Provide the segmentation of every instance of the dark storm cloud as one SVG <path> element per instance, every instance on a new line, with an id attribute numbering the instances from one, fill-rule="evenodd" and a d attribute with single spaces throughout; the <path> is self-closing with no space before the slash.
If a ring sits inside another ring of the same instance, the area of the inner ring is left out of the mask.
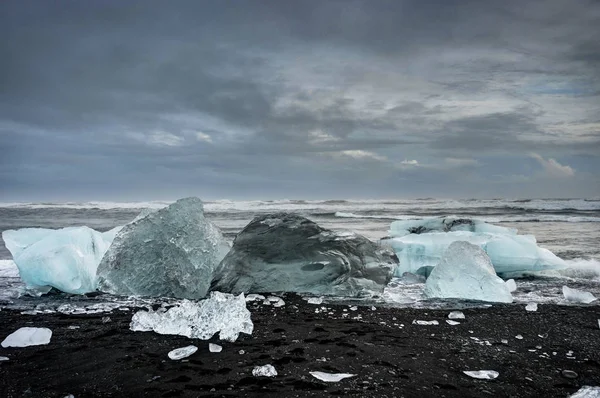
<path id="1" fill-rule="evenodd" d="M 600 123 L 595 119 L 600 101 L 599 48 L 600 5 L 595 1 L 493 2 L 467 1 L 180 1 L 24 2 L 15 0 L 0 2 L 0 145 L 3 155 L 0 164 L 0 182 L 6 200 L 83 197 L 90 198 L 124 198 L 171 197 L 197 193 L 213 197 L 302 196 L 365 196 L 363 185 L 375 196 L 481 194 L 481 189 L 468 191 L 475 175 L 502 175 L 501 161 L 485 162 L 488 155 L 518 163 L 534 188 L 531 153 L 538 154 L 541 166 L 551 158 L 568 159 L 586 169 L 599 165 Z M 580 194 L 598 194 L 583 179 Z"/>

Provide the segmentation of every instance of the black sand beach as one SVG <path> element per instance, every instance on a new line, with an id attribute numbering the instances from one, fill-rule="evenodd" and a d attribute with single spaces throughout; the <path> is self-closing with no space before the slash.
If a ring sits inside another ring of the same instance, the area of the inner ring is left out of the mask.
<path id="1" fill-rule="evenodd" d="M 454 327 L 446 323 L 448 310 L 403 309 L 360 307 L 354 312 L 346 305 L 324 305 L 331 310 L 320 311 L 321 306 L 311 305 L 296 295 L 285 295 L 286 305 L 280 308 L 248 302 L 255 328 L 251 337 L 243 335 L 234 343 L 210 340 L 223 346 L 223 352 L 211 353 L 208 349 L 209 342 L 147 332 L 131 332 L 128 327 L 134 310 L 99 314 L 75 315 L 25 315 L 6 309 L 0 311 L 0 338 L 23 326 L 47 327 L 54 331 L 50 345 L 21 348 L 0 348 L 0 356 L 10 357 L 10 361 L 0 362 L 0 397 L 63 397 L 71 393 L 76 397 L 223 397 L 246 396 L 277 397 L 334 396 L 378 397 L 479 397 L 483 396 L 512 397 L 566 397 L 584 385 L 600 385 L 600 311 L 597 306 L 587 307 L 540 305 L 537 312 L 526 312 L 523 305 L 495 305 L 489 308 L 463 309 L 466 319 Z M 309 371 L 357 374 L 338 383 L 325 383 L 310 376 Z M 199 350 L 187 359 L 172 362 L 166 355 L 170 350 L 191 344 L 198 346 Z M 463 370 L 496 370 L 501 375 L 495 380 L 477 380 L 464 375 Z M 253 367 L 272 363 L 279 375 L 273 378 L 252 377 Z M 439 325 L 424 326 L 412 324 L 413 320 L 437 320 Z M 107 315 L 111 322 L 102 322 Z"/>

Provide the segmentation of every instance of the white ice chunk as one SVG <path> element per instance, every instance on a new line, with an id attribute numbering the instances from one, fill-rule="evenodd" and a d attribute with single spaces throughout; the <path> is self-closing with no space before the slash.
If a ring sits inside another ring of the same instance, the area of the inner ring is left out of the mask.
<path id="1" fill-rule="evenodd" d="M 252 372 L 253 376 L 258 377 L 274 377 L 278 374 L 276 370 L 272 365 L 268 364 L 267 365 L 261 366 L 256 366 L 253 370 Z"/>
<path id="2" fill-rule="evenodd" d="M 470 377 L 478 379 L 492 380 L 497 378 L 500 374 L 496 371 L 490 370 L 480 370 L 476 371 L 463 371 L 463 373 Z"/>
<path id="3" fill-rule="evenodd" d="M 265 300 L 265 296 L 259 294 L 251 293 L 253 294 L 248 294 L 245 298 L 245 299 L 247 302 L 258 301 L 263 301 Z"/>
<path id="4" fill-rule="evenodd" d="M 308 304 L 310 304 L 319 305 L 323 303 L 323 298 L 322 296 L 320 297 L 311 297 L 307 299 Z"/>
<path id="5" fill-rule="evenodd" d="M 453 311 L 448 314 L 448 318 L 451 319 L 465 319 L 465 316 L 463 312 L 459 311 Z"/>
<path id="6" fill-rule="evenodd" d="M 223 347 L 217 344 L 209 343 L 209 351 L 215 353 L 221 352 Z"/>
<path id="7" fill-rule="evenodd" d="M 505 282 L 508 288 L 511 293 L 517 290 L 517 286 L 515 281 L 514 279 L 510 279 L 506 281 Z"/>
<path id="8" fill-rule="evenodd" d="M 450 325 L 455 326 L 453 325 L 458 325 L 461 323 L 456 321 L 454 321 L 449 319 L 445 321 Z"/>
<path id="9" fill-rule="evenodd" d="M 52 333 L 51 329 L 46 328 L 26 327 L 22 327 L 8 336 L 2 341 L 1 346 L 5 348 L 10 347 L 23 347 L 41 345 L 45 345 L 49 343 L 51 339 Z"/>
<path id="10" fill-rule="evenodd" d="M 387 239 L 381 242 L 391 247 L 396 253 L 399 259 L 400 263 L 395 272 L 396 277 L 406 272 L 422 274 L 421 270 L 435 266 L 440 260 L 444 252 L 453 241 L 467 241 L 480 247 L 488 254 L 497 274 L 505 274 L 542 271 L 549 269 L 561 269 L 567 266 L 565 262 L 546 249 L 538 247 L 534 236 L 526 235 L 517 235 L 516 231 L 492 225 L 476 220 L 448 217 L 419 220 L 393 222 L 389 232 L 391 239 Z"/>
<path id="11" fill-rule="evenodd" d="M 522 340 L 523 338 L 523 336 L 519 334 L 520 335 L 516 335 L 515 338 L 519 340 Z"/>
<path id="12" fill-rule="evenodd" d="M 570 288 L 566 286 L 563 286 L 562 290 L 565 298 L 568 301 L 579 303 L 588 304 L 598 299 L 592 294 L 592 293 L 575 289 Z"/>
<path id="13" fill-rule="evenodd" d="M 429 321 L 419 320 L 413 320 L 412 324 L 423 325 L 425 326 L 430 325 L 439 325 L 439 322 L 436 320 Z"/>
<path id="14" fill-rule="evenodd" d="M 16 230 L 7 230 L 1 233 L 7 248 L 11 252 L 13 259 L 19 270 L 19 275 L 29 288 L 47 287 L 53 287 L 67 293 L 82 294 L 95 291 L 97 287 L 96 271 L 101 260 L 108 249 L 119 227 L 103 234 L 85 226 L 64 228 L 59 230 L 35 228 L 28 228 Z"/>
<path id="15" fill-rule="evenodd" d="M 525 308 L 527 312 L 528 311 L 533 312 L 537 311 L 538 307 L 538 304 L 536 303 L 528 303 Z"/>
<path id="16" fill-rule="evenodd" d="M 279 297 L 274 296 L 270 296 L 266 299 L 275 307 L 281 307 L 285 305 L 285 304 L 284 300 Z"/>
<path id="17" fill-rule="evenodd" d="M 199 348 L 193 345 L 189 345 L 189 346 L 178 348 L 173 350 L 168 353 L 168 357 L 172 360 L 178 360 L 189 357 L 190 356 L 195 353 L 198 349 Z"/>
<path id="18" fill-rule="evenodd" d="M 433 270 L 427 280 L 424 291 L 425 296 L 431 298 L 453 298 L 494 302 L 502 302 L 509 303 L 513 300 L 510 291 L 502 279 L 497 276 L 488 256 L 480 247 L 464 241 L 458 241 L 452 243 L 445 252 L 440 262 Z"/>
<path id="19" fill-rule="evenodd" d="M 578 390 L 575 394 L 568 396 L 571 398 L 600 398 L 600 387 L 592 386 L 584 386 Z"/>
<path id="20" fill-rule="evenodd" d="M 338 382 L 346 378 L 348 378 L 356 376 L 355 374 L 343 373 L 329 373 L 317 371 L 310 371 L 309 373 L 314 377 L 322 381 L 327 382 Z"/>
<path id="21" fill-rule="evenodd" d="M 0 356 L 0 362 L 7 361 L 9 361 L 9 358 L 4 356 Z"/>
<path id="22" fill-rule="evenodd" d="M 211 292 L 209 298 L 198 302 L 183 300 L 176 306 L 168 310 L 160 309 L 156 311 L 140 311 L 134 314 L 129 328 L 134 331 L 154 331 L 160 334 L 171 334 L 185 336 L 191 338 L 210 339 L 215 333 L 220 332 L 220 340 L 235 341 L 240 333 L 252 334 L 253 326 L 250 313 L 247 309 L 244 295 L 234 296 L 230 294 L 215 292 Z"/>

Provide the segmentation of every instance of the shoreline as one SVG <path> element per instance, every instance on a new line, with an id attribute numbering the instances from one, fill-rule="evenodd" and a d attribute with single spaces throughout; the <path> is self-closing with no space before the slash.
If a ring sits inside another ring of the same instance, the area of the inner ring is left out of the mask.
<path id="1" fill-rule="evenodd" d="M 131 332 L 128 325 L 135 310 L 81 315 L 51 314 L 21 315 L 17 310 L 1 309 L 0 314 L 0 339 L 22 326 L 47 327 L 54 331 L 49 345 L 20 348 L 0 348 L 0 356 L 9 357 L 9 361 L 0 362 L 0 396 L 63 397 L 71 393 L 76 397 L 109 397 L 132 396 L 167 397 L 226 397 L 239 396 L 284 397 L 327 396 L 386 397 L 479 397 L 488 395 L 522 397 L 540 396 L 566 397 L 585 385 L 600 386 L 600 329 L 598 325 L 599 311 L 597 306 L 566 306 L 539 304 L 537 312 L 527 312 L 524 305 L 512 304 L 462 309 L 466 317 L 459 325 L 452 326 L 446 323 L 449 310 L 359 306 L 353 311 L 345 304 L 311 305 L 295 294 L 283 295 L 286 305 L 278 308 L 248 301 L 255 329 L 251 336 L 241 334 L 236 343 L 222 342 L 215 337 L 206 341 L 146 332 Z M 325 383 L 309 375 L 309 371 L 357 374 L 336 383 Z M 173 361 L 167 357 L 168 351 L 192 344 L 199 350 L 185 360 Z M 496 370 L 501 375 L 495 380 L 476 380 L 462 373 L 466 370 Z M 271 363 L 279 373 L 275 378 L 253 377 L 252 368 Z M 437 320 L 439 324 L 427 326 L 412 324 L 413 320 Z M 208 352 L 209 342 L 221 345 L 224 351 L 217 353 Z M 563 370 L 575 371 L 577 378 L 564 377 Z"/>

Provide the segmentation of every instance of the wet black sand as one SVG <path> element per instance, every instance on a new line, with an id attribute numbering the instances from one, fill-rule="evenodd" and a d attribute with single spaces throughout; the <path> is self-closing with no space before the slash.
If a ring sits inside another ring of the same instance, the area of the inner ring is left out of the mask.
<path id="1" fill-rule="evenodd" d="M 21 348 L 0 348 L 0 356 L 10 357 L 9 361 L 0 363 L 0 397 L 62 397 L 70 393 L 77 397 L 194 397 L 249 396 L 272 397 L 337 396 L 372 397 L 566 397 L 584 385 L 600 385 L 600 307 L 575 307 L 540 305 L 537 312 L 526 312 L 523 305 L 496 305 L 490 308 L 462 310 L 467 318 L 455 327 L 445 323 L 449 310 L 427 310 L 360 307 L 352 312 L 347 305 L 325 305 L 334 311 L 314 312 L 322 306 L 310 305 L 295 295 L 284 296 L 287 305 L 281 308 L 249 303 L 255 327 L 252 337 L 243 335 L 234 343 L 212 341 L 224 346 L 221 353 L 209 353 L 207 341 L 128 330 L 132 311 L 87 315 L 21 315 L 18 311 L 0 310 L 0 340 L 22 326 L 48 327 L 54 331 L 50 345 Z M 336 383 L 325 383 L 314 378 L 307 372 L 314 371 L 353 373 L 358 376 Z M 464 375 L 462 370 L 496 369 L 501 375 L 494 381 L 476 380 Z M 172 361 L 167 356 L 168 351 L 191 344 L 198 346 L 199 350 L 186 360 Z M 280 375 L 274 378 L 255 378 L 251 373 L 256 365 L 273 364 Z M 438 320 L 438 326 L 423 326 L 411 324 L 415 320 Z M 576 378 L 564 377 L 563 370 L 575 371 Z M 103 324 L 102 317 L 110 316 L 111 321 Z M 73 324 L 80 329 L 68 329 Z"/>

